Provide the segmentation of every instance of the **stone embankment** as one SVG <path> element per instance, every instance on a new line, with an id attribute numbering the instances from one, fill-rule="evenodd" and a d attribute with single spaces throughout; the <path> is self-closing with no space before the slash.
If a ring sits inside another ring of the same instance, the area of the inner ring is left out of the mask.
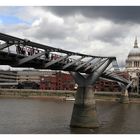
<path id="1" fill-rule="evenodd" d="M 66 100 L 67 97 L 74 97 L 75 91 L 59 90 L 42 90 L 26 89 L 0 89 L 0 98 L 8 97 L 11 98 L 33 98 L 48 99 L 62 100 Z"/>
<path id="2" fill-rule="evenodd" d="M 0 98 L 6 97 L 15 98 L 15 97 L 18 98 L 32 98 L 49 99 L 62 100 L 62 101 L 66 100 L 70 100 L 73 101 L 76 93 L 76 91 L 60 90 L 42 90 L 26 89 L 0 89 Z M 95 95 L 96 101 L 118 101 L 120 100 L 121 92 L 95 92 Z M 130 101 L 131 102 L 140 103 L 140 94 L 136 94 L 132 93 L 130 95 L 129 93 Z"/>

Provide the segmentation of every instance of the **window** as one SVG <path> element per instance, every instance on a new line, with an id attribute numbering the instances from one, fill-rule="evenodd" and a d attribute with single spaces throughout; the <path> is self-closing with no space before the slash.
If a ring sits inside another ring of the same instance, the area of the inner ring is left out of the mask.
<path id="1" fill-rule="evenodd" d="M 134 61 L 134 67 L 137 67 L 137 63 L 138 62 Z"/>
<path id="2" fill-rule="evenodd" d="M 127 63 L 129 64 L 129 67 L 132 67 L 132 62 Z"/>
<path id="3" fill-rule="evenodd" d="M 140 66 L 139 61 L 134 61 L 134 67 L 139 67 Z"/>

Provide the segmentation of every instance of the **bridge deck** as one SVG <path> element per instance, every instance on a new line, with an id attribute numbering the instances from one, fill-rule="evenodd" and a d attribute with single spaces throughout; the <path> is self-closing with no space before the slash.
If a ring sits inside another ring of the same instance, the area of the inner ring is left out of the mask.
<path id="1" fill-rule="evenodd" d="M 0 40 L 5 43 L 1 44 L 0 45 L 0 65 L 9 65 L 13 67 L 23 67 L 21 68 L 28 67 L 38 69 L 44 69 L 59 70 L 77 72 L 81 73 L 90 74 L 96 71 L 97 72 L 105 66 L 108 62 L 114 66 L 118 66 L 115 57 L 111 57 L 97 56 L 83 54 L 69 51 L 58 48 L 56 48 L 49 46 L 33 42 L 29 40 L 25 39 L 23 39 L 12 36 L 6 34 L 0 33 Z M 103 78 L 114 80 L 127 84 L 130 83 L 126 80 L 121 78 L 115 77 L 111 74 L 108 74 L 104 72 L 99 76 L 105 77 Z M 35 50 L 39 51 L 37 53 L 27 54 L 27 50 Z M 13 52 L 10 51 L 11 47 L 15 47 L 16 52 L 11 53 Z M 22 53 L 21 55 L 21 48 L 23 52 L 24 48 L 24 54 Z M 8 51 L 4 51 L 5 48 L 8 48 Z M 86 62 L 85 58 L 87 58 Z M 54 57 L 58 56 L 57 57 L 57 58 Z M 74 58 L 77 57 L 79 58 Z"/>

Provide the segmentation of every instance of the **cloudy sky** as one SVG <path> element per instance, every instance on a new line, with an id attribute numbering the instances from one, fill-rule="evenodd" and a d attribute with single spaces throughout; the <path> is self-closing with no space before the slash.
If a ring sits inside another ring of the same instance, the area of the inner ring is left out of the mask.
<path id="1" fill-rule="evenodd" d="M 110 56 L 116 56 L 120 66 L 124 66 L 126 58 L 129 52 L 133 47 L 135 37 L 136 35 L 138 39 L 138 44 L 140 41 L 140 7 L 136 7 L 128 6 L 130 7 L 123 6 L 119 7 L 115 6 L 108 7 L 104 6 L 92 6 L 88 7 L 66 6 L 32 7 L 28 6 L 24 7 L 11 7 L 13 6 L 8 7 L 0 6 L 0 32 L 6 33 L 15 36 L 29 39 L 33 41 L 48 45 L 55 47 L 64 49 L 76 52 L 79 52 L 93 55 Z"/>

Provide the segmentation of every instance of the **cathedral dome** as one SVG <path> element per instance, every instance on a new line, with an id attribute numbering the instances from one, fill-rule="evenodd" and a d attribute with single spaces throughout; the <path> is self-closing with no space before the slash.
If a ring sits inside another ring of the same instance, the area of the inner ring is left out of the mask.
<path id="1" fill-rule="evenodd" d="M 127 70 L 130 70 L 131 68 L 131 71 L 138 69 L 140 70 L 140 48 L 138 46 L 137 41 L 137 37 L 135 40 L 133 49 L 129 52 L 128 57 L 126 60 L 126 66 Z"/>
<path id="2" fill-rule="evenodd" d="M 140 56 L 140 48 L 138 46 L 137 41 L 137 37 L 135 40 L 133 49 L 131 49 L 128 55 L 128 57 L 131 56 Z"/>
<path id="3" fill-rule="evenodd" d="M 128 56 L 140 56 L 140 48 L 134 48 L 131 50 L 130 51 Z"/>

